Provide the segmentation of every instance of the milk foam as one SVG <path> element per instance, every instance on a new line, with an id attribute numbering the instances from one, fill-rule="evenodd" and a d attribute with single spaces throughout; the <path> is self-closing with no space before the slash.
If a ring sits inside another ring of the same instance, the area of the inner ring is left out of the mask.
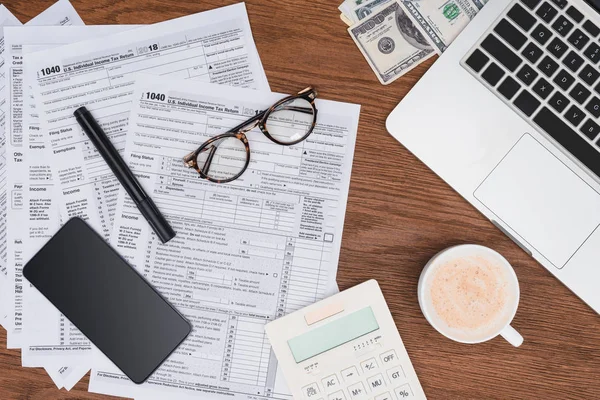
<path id="1" fill-rule="evenodd" d="M 463 341 L 475 341 L 482 340 L 499 331 L 508 323 L 516 300 L 516 295 L 510 278 L 505 267 L 499 263 L 481 255 L 457 257 L 442 261 L 434 267 L 428 283 L 430 300 L 436 319 L 442 324 L 441 328 L 451 336 Z"/>

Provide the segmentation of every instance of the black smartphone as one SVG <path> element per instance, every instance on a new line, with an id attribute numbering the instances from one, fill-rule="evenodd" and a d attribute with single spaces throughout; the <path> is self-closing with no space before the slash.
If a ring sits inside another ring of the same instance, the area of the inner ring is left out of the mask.
<path id="1" fill-rule="evenodd" d="M 73 218 L 67 222 L 27 264 L 23 270 L 24 277 L 34 286 L 100 350 L 126 375 L 135 383 L 143 383 L 168 357 L 184 340 L 192 330 L 191 324 L 147 281 L 81 219 Z"/>

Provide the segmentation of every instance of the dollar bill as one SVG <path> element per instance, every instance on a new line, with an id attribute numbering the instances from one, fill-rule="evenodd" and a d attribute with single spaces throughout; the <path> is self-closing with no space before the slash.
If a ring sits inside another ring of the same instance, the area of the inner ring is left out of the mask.
<path id="1" fill-rule="evenodd" d="M 368 0 L 344 0 L 344 1 L 338 8 L 346 17 L 347 19 L 352 21 L 354 22 L 358 21 L 353 18 L 353 12 L 352 12 L 355 7 L 359 6 L 367 1 Z"/>
<path id="2" fill-rule="evenodd" d="M 360 21 L 370 15 L 373 11 L 379 7 L 385 5 L 393 0 L 371 0 L 366 2 L 355 7 L 352 11 L 353 17 L 355 21 Z"/>
<path id="3" fill-rule="evenodd" d="M 340 18 L 346 25 L 351 26 L 355 23 L 355 22 L 347 17 L 344 13 L 341 13 L 340 16 Z"/>
<path id="4" fill-rule="evenodd" d="M 435 54 L 435 50 L 408 16 L 400 5 L 399 0 L 395 0 L 370 14 L 347 30 L 382 84 L 386 85 L 392 82 Z"/>
<path id="5" fill-rule="evenodd" d="M 488 0 L 429 0 L 425 1 L 405 1 L 400 3 L 406 13 L 412 20 L 426 37 L 429 42 L 439 54 L 443 53 L 450 44 L 475 16 Z"/>

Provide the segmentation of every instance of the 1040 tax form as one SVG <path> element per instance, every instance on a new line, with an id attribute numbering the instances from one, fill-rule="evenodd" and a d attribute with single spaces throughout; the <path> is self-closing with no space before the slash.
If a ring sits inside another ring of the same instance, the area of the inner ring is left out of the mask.
<path id="1" fill-rule="evenodd" d="M 77 216 L 84 218 L 100 233 L 109 238 L 120 184 L 102 158 L 81 130 L 72 113 L 83 104 L 92 112 L 118 150 L 122 151 L 125 144 L 134 78 L 137 72 L 166 76 L 268 90 L 268 83 L 253 40 L 245 5 L 241 3 L 164 22 L 93 40 L 84 41 L 61 47 L 59 51 L 51 50 L 39 52 L 25 56 L 28 77 L 33 86 L 33 92 L 39 112 L 41 127 L 47 136 L 51 163 L 59 200 L 60 213 L 64 220 Z"/>
<path id="2" fill-rule="evenodd" d="M 318 117 L 315 130 L 305 141 L 293 146 L 281 146 L 269 141 L 257 128 L 247 133 L 251 151 L 250 166 L 240 178 L 230 184 L 216 184 L 202 179 L 196 171 L 184 167 L 182 158 L 209 138 L 226 131 L 273 104 L 284 96 L 274 93 L 195 82 L 159 80 L 147 75 L 138 75 L 125 152 L 126 161 L 177 233 L 175 238 L 163 245 L 123 190 L 119 194 L 111 244 L 123 256 L 172 302 L 193 323 L 194 331 L 180 347 L 134 395 L 141 398 L 151 395 L 166 399 L 169 393 L 179 397 L 195 393 L 203 398 L 291 398 L 277 367 L 277 362 L 264 331 L 265 323 L 319 300 L 336 291 L 335 282 L 360 109 L 359 105 L 317 100 Z M 123 376 L 119 372 L 94 367 L 89 389 L 118 395 Z"/>

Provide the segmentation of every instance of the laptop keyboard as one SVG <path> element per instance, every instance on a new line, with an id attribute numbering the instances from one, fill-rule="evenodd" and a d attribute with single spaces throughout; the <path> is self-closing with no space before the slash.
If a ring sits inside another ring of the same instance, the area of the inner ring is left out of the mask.
<path id="1" fill-rule="evenodd" d="M 514 110 L 557 142 L 596 175 L 600 178 L 600 73 L 597 68 L 600 57 L 599 26 L 567 0 L 515 0 L 460 63 Z"/>

